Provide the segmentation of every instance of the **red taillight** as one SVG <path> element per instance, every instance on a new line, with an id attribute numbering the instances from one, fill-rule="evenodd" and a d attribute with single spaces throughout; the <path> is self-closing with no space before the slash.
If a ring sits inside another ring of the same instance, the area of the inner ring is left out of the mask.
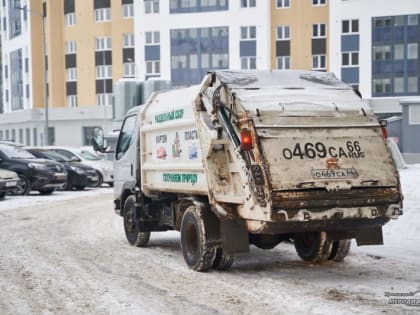
<path id="1" fill-rule="evenodd" d="M 385 139 L 389 138 L 388 137 L 388 135 L 386 127 L 381 127 L 382 132 L 384 140 Z"/>
<path id="2" fill-rule="evenodd" d="M 252 150 L 253 144 L 251 132 L 251 131 L 247 129 L 242 129 L 241 132 L 241 146 L 244 151 Z"/>

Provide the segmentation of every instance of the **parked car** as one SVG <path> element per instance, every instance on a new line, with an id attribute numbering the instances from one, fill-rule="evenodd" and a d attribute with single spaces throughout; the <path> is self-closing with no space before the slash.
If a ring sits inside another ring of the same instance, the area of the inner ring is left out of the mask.
<path id="1" fill-rule="evenodd" d="M 66 169 L 68 176 L 66 186 L 63 188 L 70 190 L 74 188 L 78 190 L 82 190 L 86 187 L 94 187 L 98 185 L 99 177 L 95 169 L 89 166 L 79 162 L 75 162 L 60 154 L 50 149 L 42 148 L 38 147 L 36 148 L 26 148 L 26 150 L 38 158 L 54 160 L 64 165 Z"/>
<path id="2" fill-rule="evenodd" d="M 49 160 L 35 158 L 35 156 L 28 152 L 22 149 L 8 145 L 0 144 L 0 168 L 1 168 L 13 171 L 17 173 L 19 178 L 15 192 L 16 194 L 23 195 L 27 194 L 32 190 L 36 190 L 43 194 L 52 194 L 56 188 L 61 188 L 67 183 L 67 173 L 63 165 L 57 162 Z"/>
<path id="3" fill-rule="evenodd" d="M 5 197 L 7 192 L 10 192 L 15 190 L 17 186 L 19 179 L 18 175 L 15 172 L 3 169 L 0 169 L 0 200 L 3 200 Z"/>
<path id="4" fill-rule="evenodd" d="M 4 140 L 0 140 L 0 144 L 3 144 L 12 146 L 22 148 L 24 147 L 24 145 L 20 143 L 13 141 Z"/>
<path id="5" fill-rule="evenodd" d="M 101 186 L 103 183 L 107 183 L 111 188 L 113 185 L 113 165 L 112 161 L 104 160 L 100 158 L 96 155 L 86 150 L 76 148 L 68 147 L 46 147 L 70 159 L 75 162 L 81 162 L 94 168 L 97 172 L 99 178 L 98 181 L 97 186 Z"/>

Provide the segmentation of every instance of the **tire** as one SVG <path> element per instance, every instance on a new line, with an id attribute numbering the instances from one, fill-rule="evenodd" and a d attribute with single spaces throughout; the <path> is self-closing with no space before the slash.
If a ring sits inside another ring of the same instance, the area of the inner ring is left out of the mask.
<path id="1" fill-rule="evenodd" d="M 103 183 L 103 177 L 97 170 L 98 179 L 97 183 L 93 186 L 95 187 L 101 187 Z"/>
<path id="2" fill-rule="evenodd" d="M 331 260 L 335 260 L 333 261 L 339 262 L 343 261 L 345 257 L 349 254 L 351 245 L 351 239 L 346 239 L 344 240 L 334 241 L 332 245 L 332 250 L 330 255 L 328 259 Z"/>
<path id="3" fill-rule="evenodd" d="M 212 267 L 215 257 L 216 252 L 215 248 L 209 245 L 207 241 L 204 220 L 201 209 L 194 206 L 189 206 L 185 212 L 182 218 L 180 233 L 181 231 L 181 246 L 184 259 L 189 268 L 196 271 L 206 271 Z"/>
<path id="4" fill-rule="evenodd" d="M 294 243 L 296 251 L 300 258 L 304 261 L 316 264 L 328 260 L 332 250 L 332 242 L 327 240 L 327 236 L 326 232 L 306 232 L 304 233 L 299 233 L 295 234 L 294 239 Z"/>
<path id="5" fill-rule="evenodd" d="M 138 247 L 145 247 L 148 243 L 150 239 L 150 232 L 141 232 L 138 226 L 134 221 L 135 201 L 135 196 L 131 195 L 127 197 L 127 198 L 124 204 L 124 211 L 123 216 L 124 224 L 124 228 L 127 240 L 130 245 Z"/>
<path id="6" fill-rule="evenodd" d="M 223 249 L 217 247 L 215 256 L 212 267 L 217 270 L 226 270 L 230 269 L 234 261 L 234 257 L 231 255 L 224 253 Z"/>
<path id="7" fill-rule="evenodd" d="M 55 190 L 55 188 L 51 188 L 47 189 L 43 189 L 39 190 L 39 193 L 42 195 L 51 195 Z"/>
<path id="8" fill-rule="evenodd" d="M 0 200 L 1 200 L 5 199 L 6 193 L 7 192 L 0 192 Z"/>
<path id="9" fill-rule="evenodd" d="M 71 191 L 73 188 L 72 183 L 73 182 L 69 179 L 68 178 L 62 190 Z"/>
<path id="10" fill-rule="evenodd" d="M 75 186 L 76 190 L 81 191 L 85 189 L 85 186 L 79 186 L 77 185 Z"/>
<path id="11" fill-rule="evenodd" d="M 31 190 L 30 183 L 28 179 L 22 174 L 18 174 L 19 179 L 15 191 L 12 193 L 15 195 L 28 195 Z"/>

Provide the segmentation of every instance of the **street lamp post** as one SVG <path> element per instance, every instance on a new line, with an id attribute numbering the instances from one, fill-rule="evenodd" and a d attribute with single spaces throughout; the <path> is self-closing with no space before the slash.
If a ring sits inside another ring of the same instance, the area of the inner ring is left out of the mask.
<path id="1" fill-rule="evenodd" d="M 43 95 L 45 107 L 45 116 L 44 145 L 48 145 L 49 133 L 49 119 L 48 88 L 47 84 L 48 76 L 46 64 L 47 60 L 46 34 L 45 29 L 45 14 L 34 10 L 28 9 L 26 5 L 22 7 L 19 6 L 21 0 L 15 0 L 14 4 L 14 8 L 18 10 L 22 10 L 28 12 L 41 18 L 42 22 L 41 26 L 42 28 L 42 34 L 43 56 L 44 68 L 43 74 L 44 84 Z"/>

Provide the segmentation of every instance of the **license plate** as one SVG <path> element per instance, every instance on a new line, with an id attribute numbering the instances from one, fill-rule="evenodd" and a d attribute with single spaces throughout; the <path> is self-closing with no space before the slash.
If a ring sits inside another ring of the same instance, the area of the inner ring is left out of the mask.
<path id="1" fill-rule="evenodd" d="M 55 176 L 56 179 L 60 180 L 61 179 L 65 179 L 66 178 L 66 174 L 62 173 L 56 173 Z"/>
<path id="2" fill-rule="evenodd" d="M 315 179 L 350 179 L 358 177 L 357 169 L 353 168 L 342 168 L 340 169 L 313 169 L 312 172 L 312 177 Z"/>
<path id="3" fill-rule="evenodd" d="M 12 187 L 17 185 L 17 182 L 15 181 L 11 182 L 6 182 L 5 186 L 8 187 Z"/>

